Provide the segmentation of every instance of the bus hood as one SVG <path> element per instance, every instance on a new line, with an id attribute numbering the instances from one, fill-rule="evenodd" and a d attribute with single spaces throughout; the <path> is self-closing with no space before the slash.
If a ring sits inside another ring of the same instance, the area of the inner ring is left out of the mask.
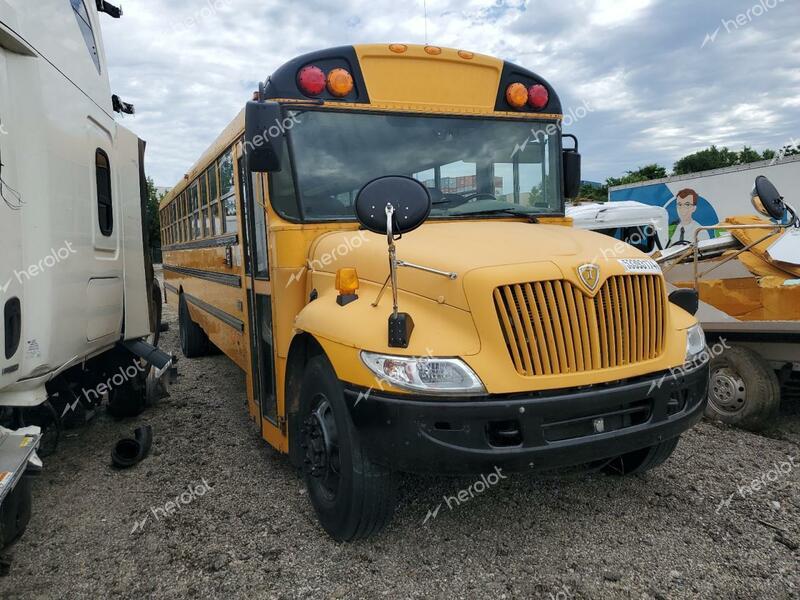
<path id="1" fill-rule="evenodd" d="M 601 278 L 625 272 L 618 259 L 647 259 L 646 255 L 626 244 L 602 234 L 555 225 L 536 224 L 514 221 L 483 221 L 427 223 L 396 241 L 397 259 L 457 275 L 455 279 L 406 267 L 398 269 L 398 289 L 469 311 L 464 283 L 469 273 L 490 268 L 498 273 L 509 273 L 512 280 L 497 283 L 508 283 L 559 278 L 574 279 L 579 266 L 589 263 L 601 265 Z M 321 236 L 311 251 L 310 265 L 312 272 L 334 273 L 342 267 L 356 267 L 360 281 L 382 285 L 389 273 L 386 237 L 363 231 L 330 232 Z"/>

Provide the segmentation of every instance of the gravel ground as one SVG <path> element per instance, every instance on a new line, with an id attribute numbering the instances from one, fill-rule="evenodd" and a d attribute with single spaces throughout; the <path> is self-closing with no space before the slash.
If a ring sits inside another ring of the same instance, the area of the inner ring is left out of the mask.
<path id="1" fill-rule="evenodd" d="M 223 355 L 179 362 L 179 377 L 169 396 L 141 417 L 119 422 L 102 413 L 84 428 L 70 431 L 34 486 L 34 513 L 26 534 L 5 555 L 13 559 L 10 575 L 0 579 L 1 598 L 99 597 L 436 598 L 800 598 L 800 401 L 787 402 L 778 427 L 765 437 L 704 422 L 686 435 L 672 459 L 664 466 L 641 477 L 621 479 L 597 475 L 552 479 L 513 474 L 460 506 L 443 504 L 436 517 L 423 523 L 429 511 L 478 480 L 406 476 L 403 480 L 399 510 L 387 531 L 376 540 L 345 545 L 332 542 L 318 526 L 301 480 L 286 460 L 262 442 L 246 413 L 243 374 Z M 155 441 L 151 456 L 128 472 L 111 469 L 109 453 L 115 441 L 145 421 L 154 427 Z M 172 329 L 161 338 L 164 349 L 179 353 L 175 307 L 164 307 Z M 151 508 L 160 510 L 192 487 L 172 515 L 153 516 Z"/>

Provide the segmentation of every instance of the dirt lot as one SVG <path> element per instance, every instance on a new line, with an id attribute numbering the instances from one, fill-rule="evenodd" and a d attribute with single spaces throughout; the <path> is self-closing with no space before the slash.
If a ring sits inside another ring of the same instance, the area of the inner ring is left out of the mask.
<path id="1" fill-rule="evenodd" d="M 103 413 L 85 428 L 70 431 L 36 483 L 34 516 L 24 537 L 5 554 L 13 559 L 10 575 L 0 579 L 1 598 L 102 597 L 440 598 L 800 598 L 800 401 L 787 402 L 779 426 L 765 437 L 703 423 L 687 435 L 667 465 L 642 477 L 619 479 L 596 475 L 552 480 L 512 474 L 461 505 L 442 503 L 476 480 L 404 477 L 400 507 L 390 528 L 374 541 L 345 545 L 334 544 L 318 526 L 299 477 L 284 458 L 269 449 L 246 416 L 243 374 L 222 355 L 179 362 L 180 377 L 170 396 L 138 419 L 116 422 Z M 119 472 L 111 468 L 109 454 L 115 441 L 144 421 L 154 426 L 155 440 L 153 454 L 134 469 Z M 175 310 L 167 306 L 166 318 L 172 325 L 161 346 L 179 354 Z M 167 515 L 165 505 L 178 497 L 178 509 Z M 441 503 L 437 516 L 423 521 Z"/>

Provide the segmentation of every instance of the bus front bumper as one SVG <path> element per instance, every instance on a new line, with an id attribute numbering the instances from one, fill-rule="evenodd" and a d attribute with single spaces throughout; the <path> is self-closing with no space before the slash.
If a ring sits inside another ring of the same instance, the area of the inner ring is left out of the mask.
<path id="1" fill-rule="evenodd" d="M 689 372 L 661 373 L 623 382 L 552 392 L 464 398 L 448 398 L 393 395 L 344 384 L 346 401 L 364 449 L 375 462 L 399 471 L 450 474 L 476 474 L 488 472 L 497 467 L 510 471 L 540 470 L 581 465 L 642 449 L 679 436 L 699 421 L 705 410 L 709 368 L 707 363 Z"/>

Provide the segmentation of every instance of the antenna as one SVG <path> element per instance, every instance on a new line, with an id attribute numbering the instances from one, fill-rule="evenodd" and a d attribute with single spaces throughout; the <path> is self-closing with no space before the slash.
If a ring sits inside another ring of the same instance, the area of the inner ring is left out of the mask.
<path id="1" fill-rule="evenodd" d="M 428 29 L 427 6 L 427 0 L 423 0 L 424 18 L 425 43 L 426 47 L 428 44 Z"/>

